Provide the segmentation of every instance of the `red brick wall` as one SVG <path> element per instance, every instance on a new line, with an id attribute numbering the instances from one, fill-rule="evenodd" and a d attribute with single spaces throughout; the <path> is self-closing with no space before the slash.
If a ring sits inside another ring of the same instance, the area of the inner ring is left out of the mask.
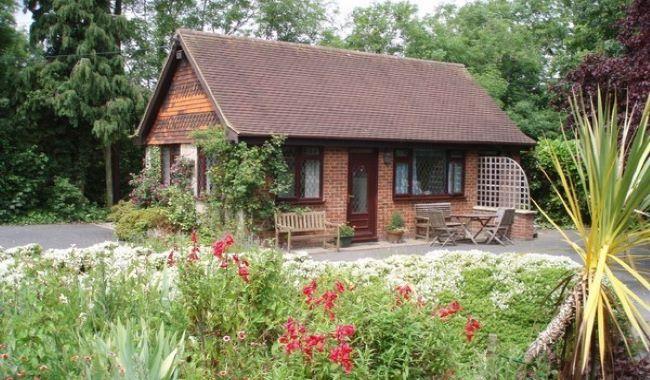
<path id="1" fill-rule="evenodd" d="M 377 231 L 380 239 L 385 238 L 385 228 L 389 224 L 392 213 L 397 210 L 402 213 L 408 228 L 407 236 L 414 236 L 414 204 L 419 203 L 444 202 L 451 202 L 453 212 L 471 211 L 476 202 L 476 196 L 477 164 L 478 156 L 476 152 L 467 152 L 465 159 L 465 197 L 453 197 L 437 200 L 403 200 L 393 201 L 393 165 L 384 163 L 384 151 L 378 151 L 378 187 L 377 222 Z M 323 194 L 323 204 L 312 206 L 313 210 L 325 210 L 329 221 L 336 223 L 344 223 L 347 217 L 348 181 L 348 148 L 338 148 L 326 147 L 324 151 Z"/>

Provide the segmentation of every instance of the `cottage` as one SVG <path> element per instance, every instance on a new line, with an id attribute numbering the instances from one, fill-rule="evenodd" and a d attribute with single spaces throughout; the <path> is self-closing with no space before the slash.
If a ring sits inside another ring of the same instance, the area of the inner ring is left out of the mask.
<path id="1" fill-rule="evenodd" d="M 286 135 L 286 160 L 294 175 L 294 187 L 278 200 L 326 211 L 329 220 L 341 223 L 347 221 L 356 226 L 356 240 L 381 239 L 393 211 L 399 210 L 413 231 L 414 204 L 429 202 L 450 202 L 455 210 L 468 211 L 481 206 L 515 206 L 520 209 L 512 235 L 523 238 L 532 238 L 532 225 L 524 176 L 517 163 L 520 152 L 536 143 L 519 129 L 472 78 L 463 65 L 357 52 L 324 47 L 237 37 L 180 29 L 137 132 L 141 144 L 161 146 L 164 182 L 169 180 L 169 169 L 176 156 L 187 156 L 196 161 L 194 187 L 197 196 L 206 190 L 205 162 L 193 144 L 191 132 L 215 125 L 223 126 L 232 140 L 259 143 L 273 134 Z M 524 190 L 503 192 L 513 186 Z"/>

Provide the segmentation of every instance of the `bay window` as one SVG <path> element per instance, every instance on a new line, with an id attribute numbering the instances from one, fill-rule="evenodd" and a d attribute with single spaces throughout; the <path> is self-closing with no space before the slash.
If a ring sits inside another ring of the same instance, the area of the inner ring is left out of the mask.
<path id="1" fill-rule="evenodd" d="M 464 191 L 464 155 L 460 152 L 426 148 L 417 148 L 415 149 L 395 149 L 394 154 L 394 196 L 407 198 L 414 197 L 430 197 L 452 195 L 462 195 Z"/>
<path id="2" fill-rule="evenodd" d="M 281 200 L 296 201 L 309 201 L 320 200 L 322 197 L 321 191 L 322 179 L 322 150 L 318 147 L 287 147 L 284 153 L 290 177 L 290 185 L 287 191 L 278 195 Z"/>

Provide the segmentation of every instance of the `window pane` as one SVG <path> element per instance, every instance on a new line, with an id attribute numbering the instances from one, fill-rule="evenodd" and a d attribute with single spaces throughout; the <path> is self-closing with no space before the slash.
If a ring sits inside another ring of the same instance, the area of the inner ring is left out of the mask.
<path id="1" fill-rule="evenodd" d="M 445 157 L 444 152 L 432 150 L 416 149 L 413 154 L 413 168 L 412 187 L 413 195 L 424 195 L 441 194 L 446 191 L 445 184 Z"/>
<path id="2" fill-rule="evenodd" d="M 408 157 L 408 150 L 402 149 L 399 149 L 395 150 L 395 157 L 398 158 L 404 158 Z"/>
<path id="3" fill-rule="evenodd" d="M 301 182 L 300 185 L 300 198 L 319 198 L 320 194 L 320 160 L 307 159 L 309 160 L 303 160 L 300 177 Z"/>
<path id="4" fill-rule="evenodd" d="M 462 193 L 463 170 L 463 166 L 461 162 L 450 162 L 449 167 L 448 181 L 449 185 L 449 192 L 452 194 L 458 194 Z"/>
<path id="5" fill-rule="evenodd" d="M 303 149 L 303 153 L 304 155 L 308 155 L 315 156 L 320 154 L 320 149 L 317 147 L 306 147 L 304 148 Z"/>
<path id="6" fill-rule="evenodd" d="M 395 164 L 395 194 L 403 195 L 404 194 L 408 194 L 408 163 L 403 162 L 399 162 Z"/>
<path id="7" fill-rule="evenodd" d="M 295 154 L 295 149 L 287 149 L 284 153 L 285 159 L 288 169 L 289 184 L 289 188 L 285 191 L 279 194 L 280 197 L 285 198 L 291 198 L 295 197 L 295 163 L 296 159 Z"/>

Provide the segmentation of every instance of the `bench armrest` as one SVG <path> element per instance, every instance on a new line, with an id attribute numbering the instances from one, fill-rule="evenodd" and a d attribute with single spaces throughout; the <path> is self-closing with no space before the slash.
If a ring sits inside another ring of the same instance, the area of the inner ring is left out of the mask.
<path id="1" fill-rule="evenodd" d="M 429 221 L 430 219 L 429 217 L 421 216 L 416 216 L 415 218 L 416 220 Z"/>

